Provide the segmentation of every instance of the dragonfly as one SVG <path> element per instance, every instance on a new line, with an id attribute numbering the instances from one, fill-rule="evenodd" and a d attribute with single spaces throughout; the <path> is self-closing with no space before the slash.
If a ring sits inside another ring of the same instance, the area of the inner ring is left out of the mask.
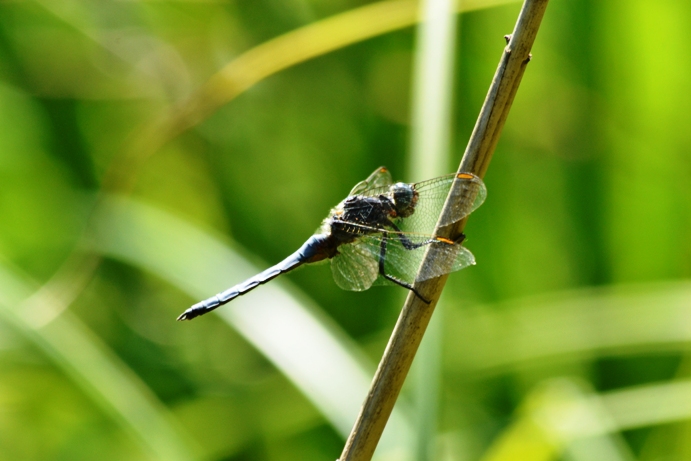
<path id="1" fill-rule="evenodd" d="M 474 255 L 462 245 L 464 234 L 454 241 L 433 235 L 436 225 L 443 227 L 454 223 L 466 217 L 484 202 L 487 193 L 483 180 L 471 173 L 455 173 L 416 183 L 393 183 L 389 169 L 380 166 L 366 179 L 356 184 L 345 199 L 332 209 L 319 228 L 298 250 L 279 263 L 239 284 L 194 305 L 179 316 L 177 320 L 190 320 L 213 310 L 285 273 L 307 264 L 330 259 L 333 278 L 339 287 L 347 290 L 362 291 L 379 284 L 394 284 L 408 289 L 425 302 L 430 303 L 413 286 L 415 282 L 431 279 L 475 264 Z M 434 263 L 421 266 L 426 251 L 432 247 L 438 253 Z M 440 219 L 447 197 L 450 205 Z"/>

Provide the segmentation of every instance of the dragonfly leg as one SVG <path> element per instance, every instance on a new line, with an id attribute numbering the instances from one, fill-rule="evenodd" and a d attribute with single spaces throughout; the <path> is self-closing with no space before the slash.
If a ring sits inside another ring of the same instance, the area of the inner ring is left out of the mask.
<path id="1" fill-rule="evenodd" d="M 435 239 L 429 239 L 420 243 L 414 243 L 403 233 L 401 231 L 394 223 L 390 223 L 390 226 L 397 232 L 397 236 L 404 248 L 408 250 L 413 250 L 429 244 L 435 241 Z"/>
<path id="2" fill-rule="evenodd" d="M 421 295 L 412 285 L 405 282 L 392 275 L 386 273 L 385 266 L 385 262 L 387 247 L 387 233 L 383 233 L 380 245 L 379 266 L 379 273 L 385 278 L 411 291 L 426 304 L 430 304 L 431 302 Z"/>

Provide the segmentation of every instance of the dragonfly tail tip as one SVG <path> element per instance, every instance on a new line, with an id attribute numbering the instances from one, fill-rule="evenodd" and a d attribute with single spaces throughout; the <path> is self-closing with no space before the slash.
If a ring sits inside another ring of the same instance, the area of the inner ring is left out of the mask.
<path id="1" fill-rule="evenodd" d="M 178 321 L 191 320 L 212 310 L 220 304 L 217 304 L 210 309 L 206 301 L 203 301 L 192 306 L 184 312 L 179 316 L 177 318 Z"/>
<path id="2" fill-rule="evenodd" d="M 192 315 L 190 315 L 191 313 L 187 311 L 186 311 L 179 316 L 178 316 L 176 320 L 179 321 L 191 320 L 191 319 L 195 317 Z"/>

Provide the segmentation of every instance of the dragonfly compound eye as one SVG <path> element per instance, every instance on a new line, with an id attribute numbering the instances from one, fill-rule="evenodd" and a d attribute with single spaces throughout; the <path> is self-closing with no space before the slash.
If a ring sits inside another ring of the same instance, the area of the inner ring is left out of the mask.
<path id="1" fill-rule="evenodd" d="M 418 192 L 414 190 L 410 184 L 402 183 L 395 183 L 390 189 L 394 204 L 397 216 L 404 218 L 413 214 L 418 198 Z"/>

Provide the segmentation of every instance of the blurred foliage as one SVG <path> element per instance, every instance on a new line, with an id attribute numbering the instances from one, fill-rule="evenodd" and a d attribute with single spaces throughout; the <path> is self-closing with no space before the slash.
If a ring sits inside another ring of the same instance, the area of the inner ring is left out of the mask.
<path id="1" fill-rule="evenodd" d="M 400 179 L 421 180 L 409 166 L 411 71 L 415 54 L 414 2 L 287 0 L 142 0 L 87 2 L 74 0 L 0 1 L 0 460 L 57 460 L 301 460 L 337 458 L 406 294 L 396 288 L 377 288 L 357 294 L 337 289 L 326 266 L 310 267 L 279 279 L 207 317 L 184 324 L 173 321 L 183 309 L 294 251 L 356 182 L 383 163 Z M 691 345 L 691 135 L 687 125 L 691 106 L 691 2 L 551 0 L 533 54 L 486 179 L 489 200 L 471 218 L 465 232 L 479 265 L 450 277 L 443 299 L 441 376 L 433 444 L 438 460 L 679 460 L 691 458 L 691 363 L 686 349 Z M 458 164 L 520 4 L 473 1 L 457 19 L 451 172 Z M 412 388 L 406 390 L 378 452 L 379 459 L 411 459 Z M 267 41 L 288 36 L 287 47 L 270 48 Z"/>

